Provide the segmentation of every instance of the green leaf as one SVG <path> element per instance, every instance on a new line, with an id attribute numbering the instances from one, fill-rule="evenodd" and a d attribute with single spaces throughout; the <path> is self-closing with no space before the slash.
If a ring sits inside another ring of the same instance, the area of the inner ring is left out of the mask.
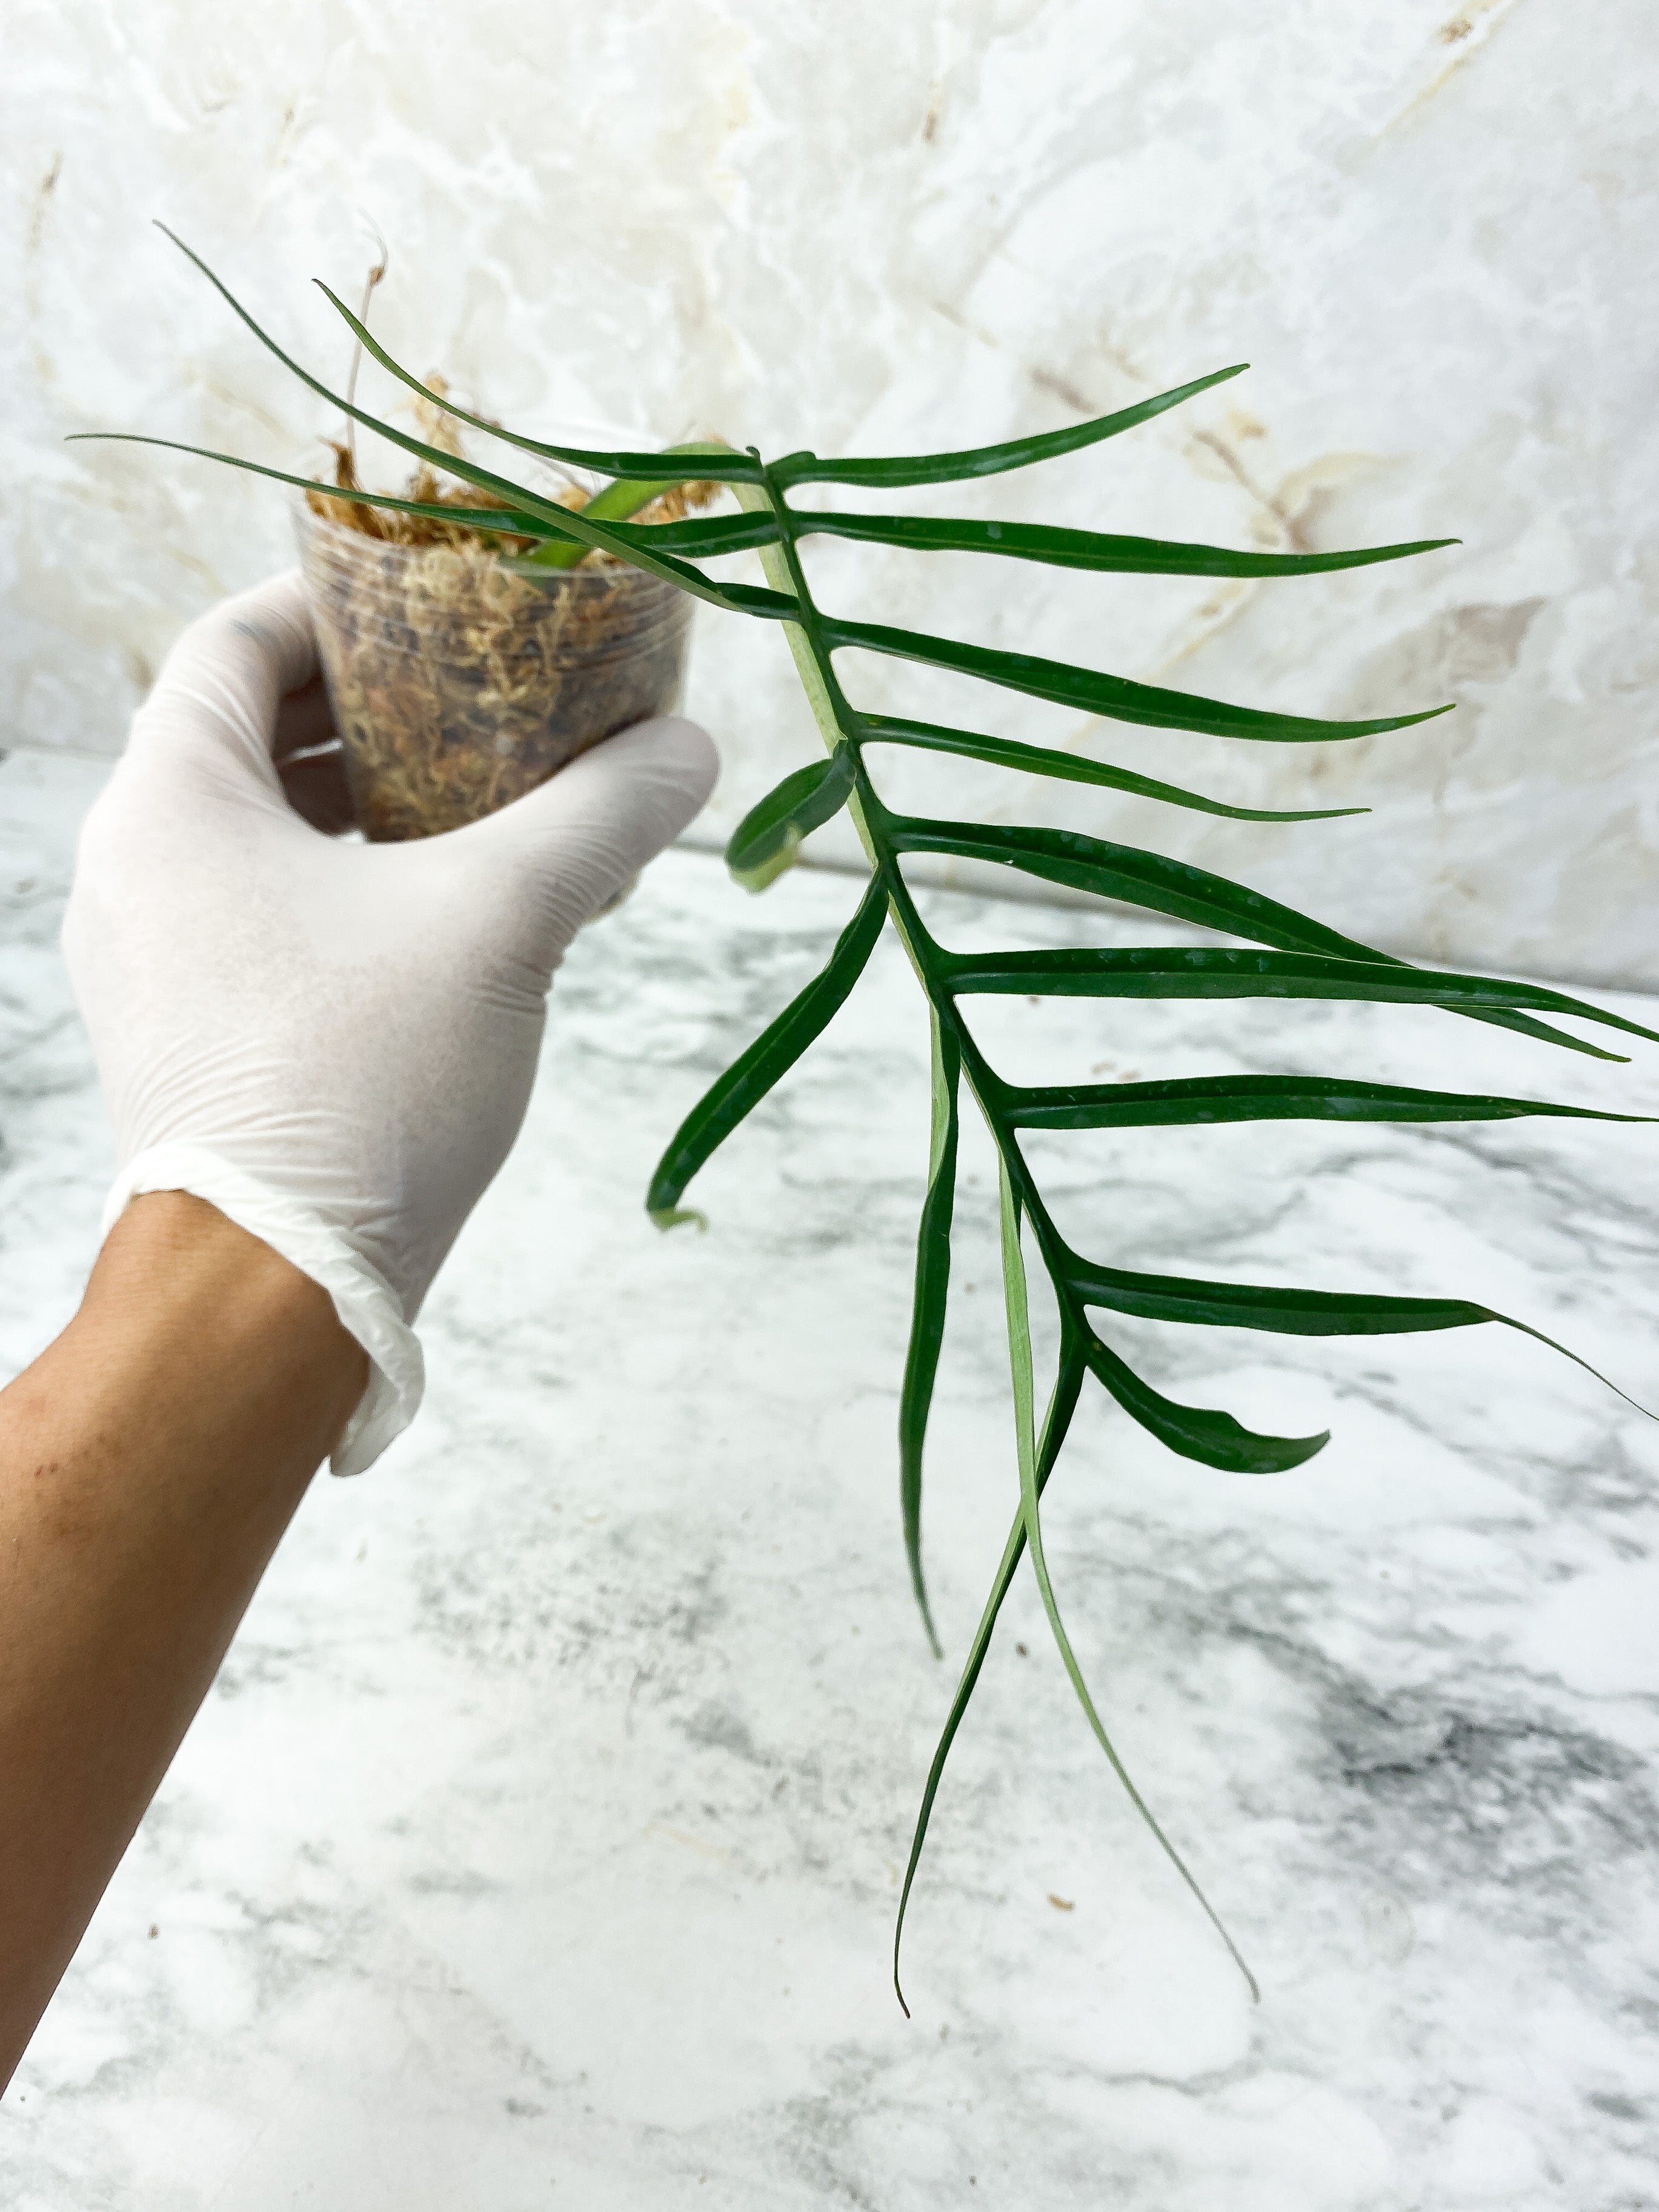
<path id="1" fill-rule="evenodd" d="M 1103 1723 L 1062 1621 L 1046 1559 L 1036 1472 L 1032 1368 L 1025 1273 L 1020 1247 L 1020 1210 L 1004 1153 L 1000 1159 L 1003 1270 L 1013 1389 L 1023 1522 L 1032 1565 L 1052 1635 L 1076 1695 L 1097 1740 L 1135 1809 L 1216 1929 L 1258 2002 L 1261 1992 L 1250 1969 L 1200 1887 L 1140 1794 Z"/>
<path id="2" fill-rule="evenodd" d="M 659 479 L 664 483 L 706 479 L 735 483 L 760 481 L 762 465 L 752 455 L 742 454 L 716 441 L 670 450 L 701 459 L 665 462 L 664 453 L 578 448 L 529 439 L 459 406 L 447 396 L 441 403 L 444 412 L 519 449 L 614 479 Z M 433 397 L 428 386 L 390 356 L 364 325 L 325 282 L 313 280 L 355 334 L 367 353 L 396 379 L 428 400 Z M 240 314 L 245 313 L 210 270 L 164 225 L 159 225 L 221 290 Z"/>
<path id="3" fill-rule="evenodd" d="M 1226 1472 L 1267 1473 L 1286 1471 L 1310 1460 L 1328 1443 L 1330 1431 L 1294 1438 L 1253 1433 L 1227 1413 L 1189 1407 L 1165 1398 L 1132 1369 L 1091 1330 L 1084 1339 L 1084 1354 L 1091 1370 L 1112 1396 L 1136 1421 L 1178 1455 Z"/>
<path id="4" fill-rule="evenodd" d="M 655 480 L 617 478 L 601 487 L 579 510 L 590 521 L 621 523 L 672 489 L 681 479 Z M 584 556 L 586 549 L 567 541 L 550 543 L 530 558 L 534 563 L 556 568 L 573 567 Z M 665 458 L 673 460 L 682 456 L 722 453 L 730 449 L 717 442 L 703 441 L 665 448 Z M 654 550 L 673 551 L 658 539 Z M 655 526 L 640 526 L 648 532 Z M 648 537 L 643 543 L 651 550 Z"/>
<path id="5" fill-rule="evenodd" d="M 899 1958 L 906 1914 L 937 1796 L 949 1755 L 976 1686 L 1000 1609 L 1025 1547 L 1024 1503 L 1016 1515 L 928 1771 L 915 1827 L 895 1926 L 893 1957 L 894 1990 L 903 2011 L 910 2016 L 899 1980 Z M 1069 1345 L 1065 1348 L 1037 1454 L 1036 1486 L 1039 1495 L 1045 1487 L 1069 1429 L 1085 1370 L 1079 1352 Z"/>
<path id="6" fill-rule="evenodd" d="M 1270 742 L 1319 742 L 1343 740 L 1413 726 L 1452 710 L 1449 705 L 1396 716 L 1347 721 L 1321 720 L 1249 708 L 1160 688 L 1035 656 L 974 646 L 899 629 L 823 617 L 819 626 L 832 648 L 856 647 L 962 673 L 1079 711 L 1135 724 Z"/>
<path id="7" fill-rule="evenodd" d="M 1285 949 L 1321 950 L 1402 967 L 1409 965 L 1246 888 L 1188 864 L 1068 830 L 1028 826 L 923 822 L 882 811 L 884 826 L 902 849 L 939 851 L 1018 867 L 1021 871 Z M 1460 1005 L 1458 1015 L 1562 1047 L 1613 1059 L 1521 1012 Z M 1006 756 L 1039 749 L 1017 748 L 997 740 L 974 741 L 968 733 L 939 731 L 937 736 L 965 740 L 946 749 L 975 752 L 981 741 L 997 746 L 1007 766 L 1029 765 Z M 1218 812 L 1231 812 L 1167 787 L 1151 787 L 1146 793 Z M 886 726 L 879 718 L 860 718 L 871 723 L 869 734 L 880 737 Z M 890 726 L 934 732 L 936 726 L 898 724 Z"/>
<path id="8" fill-rule="evenodd" d="M 793 598 L 750 586 L 716 585 L 685 562 L 619 538 L 610 526 L 538 495 L 523 486 L 404 433 L 335 392 L 289 356 L 264 331 L 210 269 L 170 231 L 165 231 L 211 283 L 260 343 L 308 388 L 352 419 L 441 472 L 492 493 L 518 512 L 535 516 L 551 525 L 555 532 L 617 554 L 631 564 L 676 583 L 693 596 L 728 609 L 777 619 L 798 619 L 799 610 Z M 280 474 L 226 455 L 209 453 L 205 456 L 263 474 Z M 701 459 L 682 464 L 687 474 L 707 477 L 715 473 Z M 653 476 L 668 474 L 660 455 L 651 457 Z M 403 371 L 396 372 L 430 399 L 428 389 Z M 533 450 L 569 458 L 562 449 L 530 447 Z M 606 474 L 619 475 L 641 471 L 607 467 Z M 508 437 L 508 442 L 526 446 L 528 441 Z M 337 488 L 324 487 L 332 496 L 338 496 Z M 385 358 L 371 339 L 370 349 Z M 462 416 L 487 428 L 481 419 Z"/>
<path id="9" fill-rule="evenodd" d="M 973 479 L 1014 470 L 1079 450 L 1121 434 L 1242 373 L 1248 365 L 1241 362 L 1122 410 L 1059 431 L 953 453 L 825 461 L 808 452 L 789 455 L 770 467 L 774 480 L 786 487 L 805 483 L 836 483 L 886 488 Z"/>
<path id="10" fill-rule="evenodd" d="M 1509 1328 L 1559 1352 L 1650 1419 L 1656 1416 L 1571 1349 L 1530 1325 L 1474 1302 L 1219 1283 L 1108 1268 L 1068 1254 L 1064 1277 L 1074 1295 L 1086 1304 L 1150 1319 L 1190 1324 L 1250 1328 L 1276 1334 L 1314 1337 L 1428 1333 L 1491 1322 Z"/>
<path id="11" fill-rule="evenodd" d="M 934 1656 L 943 1656 L 927 1595 L 921 1553 L 921 1514 L 925 1438 L 945 1322 L 951 1263 L 951 1240 L 957 1159 L 960 1049 L 953 1032 L 942 1028 L 936 1006 L 931 1010 L 933 1048 L 932 1121 L 927 1188 L 919 1224 L 912 1320 L 899 1410 L 902 1516 L 906 1553 L 915 1596 Z"/>
<path id="12" fill-rule="evenodd" d="M 845 805 L 854 784 L 858 763 L 850 746 L 842 742 L 830 757 L 793 772 L 752 808 L 733 834 L 726 848 L 726 862 L 735 880 L 753 893 L 762 890 L 793 863 L 805 836 L 830 819 Z"/>
<path id="13" fill-rule="evenodd" d="M 1026 826 L 930 822 L 886 815 L 887 832 L 899 850 L 933 851 L 1014 866 L 1027 873 L 1281 949 L 1320 951 L 1403 968 L 1410 964 L 1376 951 L 1254 890 L 1187 863 L 1069 830 Z M 1459 1006 L 1451 1012 L 1572 1048 L 1573 1041 L 1522 1014 Z"/>
<path id="14" fill-rule="evenodd" d="M 672 522 L 613 525 L 613 533 L 627 543 L 702 560 L 769 546 L 777 542 L 778 526 L 770 514 L 763 512 L 691 517 Z"/>
<path id="15" fill-rule="evenodd" d="M 1391 965 L 1406 965 L 1243 885 L 1188 863 L 1066 829 L 928 820 L 884 813 L 884 828 L 898 852 L 931 852 L 1006 866 L 1049 881 L 1285 950 L 1322 951 Z"/>
<path id="16" fill-rule="evenodd" d="M 338 485 L 292 473 L 211 449 L 147 434 L 109 432 L 86 432 L 68 434 L 64 442 L 130 442 L 204 458 L 324 496 L 338 502 L 403 512 L 505 535 L 552 538 L 565 534 L 539 514 L 516 507 L 483 507 L 471 509 L 451 502 L 428 502 L 358 489 L 343 490 Z"/>
<path id="17" fill-rule="evenodd" d="M 1068 1130 L 1159 1126 L 1188 1126 L 1273 1120 L 1324 1120 L 1356 1122 L 1390 1122 L 1492 1121 L 1538 1115 L 1631 1122 L 1654 1119 L 1505 1097 L 1455 1093 L 1324 1076 L 1255 1074 L 1003 1091 L 1000 1110 L 1011 1126 Z"/>
<path id="18" fill-rule="evenodd" d="M 1298 1336 L 1338 1336 L 1422 1333 L 1483 1324 L 1503 1317 L 1468 1300 L 1334 1292 L 1215 1282 L 1109 1268 L 1073 1256 L 1065 1279 L 1083 1303 L 1148 1319 L 1189 1324 L 1241 1328 Z"/>
<path id="19" fill-rule="evenodd" d="M 687 1115 L 657 1166 L 647 1199 L 647 1210 L 660 1227 L 672 1227 L 684 1187 L 720 1144 L 796 1061 L 826 1026 L 845 1000 L 871 955 L 886 913 L 886 892 L 881 876 L 872 877 L 859 908 L 842 933 L 825 967 L 753 1044 L 727 1069 Z"/>
<path id="20" fill-rule="evenodd" d="M 1264 811 L 1228 805 L 1171 785 L 1080 756 L 938 725 L 884 716 L 860 715 L 860 733 L 865 742 L 894 743 L 970 757 L 994 765 L 1048 777 L 1100 786 L 1225 818 L 1247 821 L 1290 823 L 1337 818 L 1370 812 L 1368 807 L 1292 811 Z"/>
<path id="21" fill-rule="evenodd" d="M 797 535 L 822 534 L 923 551 L 955 550 L 981 552 L 1083 570 L 1223 578 L 1273 579 L 1342 570 L 1409 557 L 1462 542 L 1453 538 L 1406 543 L 1320 554 L 1274 555 L 1243 551 L 1216 546 L 1011 521 L 793 511 L 793 526 Z"/>
<path id="22" fill-rule="evenodd" d="M 1313 954 L 1206 948 L 1137 948 L 1117 950 L 1089 947 L 983 954 L 941 954 L 942 971 L 952 992 L 1164 999 L 1277 997 L 1437 1005 L 1458 1009 L 1533 1010 L 1590 1020 L 1659 1043 L 1659 1033 L 1546 988 L 1417 969 L 1382 960 L 1352 960 Z M 1601 1058 L 1622 1058 L 1579 1039 L 1553 1033 L 1555 1042 Z"/>
<path id="23" fill-rule="evenodd" d="M 508 482 L 411 439 L 354 408 L 352 414 L 390 440 L 465 481 L 495 493 L 505 502 L 502 507 L 470 509 L 447 504 L 420 502 L 359 489 L 343 493 L 339 487 L 208 448 L 139 434 L 99 432 L 70 434 L 64 442 L 130 442 L 184 453 L 338 501 L 430 515 L 499 533 L 549 538 L 580 537 L 582 550 L 594 545 L 615 552 L 632 566 L 671 580 L 690 595 L 729 611 L 774 620 L 796 620 L 799 610 L 793 598 L 750 586 L 713 583 L 684 562 L 627 545 L 614 528 L 589 524 L 580 514 L 538 499 Z M 502 564 L 534 574 L 534 564 L 526 560 Z"/>

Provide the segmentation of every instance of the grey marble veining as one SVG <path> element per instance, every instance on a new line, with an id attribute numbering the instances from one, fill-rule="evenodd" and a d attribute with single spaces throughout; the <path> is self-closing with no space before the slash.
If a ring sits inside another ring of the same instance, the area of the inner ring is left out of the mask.
<path id="1" fill-rule="evenodd" d="M 1130 1765 L 1261 1977 L 1259 2009 L 1099 1761 L 1022 1581 L 942 1794 L 907 1942 L 908 2024 L 886 1982 L 892 1915 L 918 1790 L 953 1677 L 926 1655 L 901 1560 L 891 1436 L 926 1136 L 926 1031 L 912 977 L 890 943 L 823 1042 L 702 1176 L 710 1232 L 658 1238 L 638 1202 L 657 1148 L 702 1085 L 810 972 L 853 897 L 846 878 L 799 872 L 750 902 L 705 858 L 675 854 L 569 957 L 525 1139 L 465 1236 L 428 1310 L 429 1401 L 417 1425 L 368 1478 L 316 1485 L 0 2116 L 0 2197 L 17 2212 L 270 2212 L 308 2203 L 374 2212 L 1036 2209 L 1048 2212 L 1633 2212 L 1656 2203 L 1659 1429 L 1566 1361 L 1502 1330 L 1320 1345 L 1132 1325 L 1123 1344 L 1173 1392 L 1279 1429 L 1334 1428 L 1327 1454 L 1288 1476 L 1230 1479 L 1177 1462 L 1091 1401 L 1050 1493 L 1050 1551 L 1072 1630 Z M 1659 1397 L 1659 1139 L 1645 1127 L 1516 1123 L 1447 1130 L 1273 1128 L 1054 1140 L 1041 1164 L 1073 1238 L 1127 1265 L 1479 1297 L 1571 1343 L 1638 1396 Z M 76 820 L 99 771 L 17 756 L 0 769 L 0 1370 L 20 1366 L 66 1316 L 92 1250 L 107 1139 L 53 944 Z M 1091 1008 L 988 1008 L 993 1049 L 1057 1075 L 1314 1066 L 1659 1111 L 1659 1050 L 1609 1069 L 1425 1011 Z M 961 1654 L 1015 1500 L 989 1160 L 968 1133 L 957 1283 L 931 1458 L 927 1543 L 948 1650 Z M 930 913 L 951 942 L 1072 943 L 1118 923 L 935 892 Z"/>
<path id="2" fill-rule="evenodd" d="M 1653 689 L 1659 672 L 1653 0 L 1375 0 L 1221 6 L 1206 0 L 672 0 L 434 10 L 430 0 L 60 0 L 10 9 L 0 100 L 0 401 L 9 495 L 0 512 L 0 741 L 116 752 L 131 710 L 184 622 L 292 556 L 281 491 L 173 453 L 60 441 L 86 428 L 140 430 L 301 471 L 326 466 L 341 419 L 273 362 L 147 222 L 161 216 L 210 258 L 288 348 L 338 388 L 349 344 L 312 277 L 356 300 L 381 234 L 392 252 L 374 327 L 398 356 L 522 432 L 578 441 L 596 416 L 655 444 L 715 432 L 769 453 L 917 453 L 1055 429 L 1243 361 L 1252 371 L 1093 454 L 890 503 L 1294 553 L 1455 536 L 1458 548 L 1394 567 L 1291 581 L 1081 576 L 1022 562 L 817 544 L 814 585 L 836 612 L 1109 670 L 1147 683 L 1292 713 L 1372 718 L 1458 701 L 1455 716 L 1307 759 L 1302 749 L 1127 728 L 864 653 L 843 658 L 855 698 L 875 708 L 1078 749 L 1247 807 L 1370 805 L 1375 812 L 1264 843 L 1251 827 L 1192 815 L 1157 827 L 1186 857 L 1315 908 L 1340 896 L 1366 940 L 1458 961 L 1659 988 L 1650 889 L 1659 869 Z M 815 740 L 787 656 L 769 625 L 702 611 L 690 709 L 722 735 L 733 770 L 702 828 L 714 844 Z M 974 810 L 1139 839 L 1147 802 L 961 765 Z M 894 766 L 910 800 L 938 791 L 936 763 Z M 366 467 L 395 487 L 407 463 L 365 440 Z M 358 398 L 395 412 L 403 395 L 370 370 Z"/>

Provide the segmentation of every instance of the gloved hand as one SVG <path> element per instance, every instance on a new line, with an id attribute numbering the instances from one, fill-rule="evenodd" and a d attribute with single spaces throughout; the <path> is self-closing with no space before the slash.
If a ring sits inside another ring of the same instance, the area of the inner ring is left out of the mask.
<path id="1" fill-rule="evenodd" d="M 297 571 L 222 604 L 183 635 L 134 723 L 127 750 L 84 823 L 64 946 L 114 1123 L 119 1171 L 106 1208 L 106 1228 L 137 1193 L 178 1188 L 203 1196 L 322 1285 L 370 1361 L 370 1382 L 332 1457 L 337 1474 L 364 1469 L 413 1416 L 423 1387 L 421 1354 L 411 1325 L 435 1272 L 519 1132 L 534 1076 L 551 975 L 578 928 L 690 822 L 709 794 L 718 763 L 706 733 L 680 719 L 653 720 L 605 740 L 535 792 L 481 822 L 425 841 L 386 845 L 334 842 L 290 806 L 272 754 L 283 699 L 314 683 L 317 659 Z"/>

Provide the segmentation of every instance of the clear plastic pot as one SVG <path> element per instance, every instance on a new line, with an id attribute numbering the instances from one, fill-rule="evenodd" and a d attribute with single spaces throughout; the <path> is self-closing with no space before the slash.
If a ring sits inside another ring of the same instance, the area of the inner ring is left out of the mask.
<path id="1" fill-rule="evenodd" d="M 374 538 L 301 505 L 295 526 L 324 671 L 359 825 L 373 842 L 402 841 L 445 831 L 494 811 L 546 780 L 581 752 L 623 727 L 678 706 L 683 683 L 691 607 L 684 594 L 664 580 L 611 561 L 526 574 L 482 548 L 403 545 Z"/>

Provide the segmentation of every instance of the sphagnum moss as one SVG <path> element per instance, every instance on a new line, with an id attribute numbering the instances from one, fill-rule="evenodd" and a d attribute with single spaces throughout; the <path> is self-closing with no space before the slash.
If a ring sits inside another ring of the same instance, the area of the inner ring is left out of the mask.
<path id="1" fill-rule="evenodd" d="M 1174 1403 L 1134 1372 L 1096 1324 L 1101 1313 L 1311 1336 L 1396 1334 L 1498 1322 L 1551 1343 L 1527 1324 L 1467 1300 L 1307 1291 L 1135 1273 L 1087 1259 L 1060 1237 L 1020 1146 L 1023 1129 L 1164 1127 L 1292 1118 L 1346 1121 L 1464 1121 L 1553 1115 L 1622 1121 L 1639 1118 L 1533 1100 L 1413 1089 L 1339 1077 L 1224 1076 L 1073 1086 L 1024 1086 L 994 1070 L 975 1037 L 967 1002 L 988 992 L 1117 999 L 1259 997 L 1425 1004 L 1607 1060 L 1620 1057 L 1553 1024 L 1570 1018 L 1659 1042 L 1658 1032 L 1547 988 L 1427 969 L 1381 953 L 1243 886 L 1162 855 L 1069 830 L 922 819 L 890 811 L 871 783 L 866 753 L 893 743 L 1110 787 L 1233 818 L 1285 823 L 1351 809 L 1275 814 L 1236 808 L 1109 765 L 964 730 L 865 713 L 842 690 L 834 655 L 849 646 L 914 660 L 1111 720 L 1266 743 L 1331 743 L 1408 727 L 1447 708 L 1337 722 L 1238 707 L 1045 659 L 841 618 L 817 606 L 801 560 L 802 540 L 822 532 L 918 550 L 963 550 L 1100 572 L 1267 578 L 1348 568 L 1432 551 L 1452 539 L 1287 556 L 1022 523 L 802 510 L 789 496 L 803 484 L 831 483 L 868 491 L 975 480 L 1070 454 L 1126 432 L 1241 372 L 1231 367 L 1089 423 L 957 453 L 826 461 L 805 450 L 769 464 L 753 449 L 683 456 L 577 449 L 532 440 L 451 406 L 458 416 L 518 450 L 609 477 L 619 489 L 704 477 L 733 488 L 745 512 L 655 524 L 608 520 L 595 502 L 577 511 L 395 428 L 337 395 L 283 351 L 192 253 L 244 323 L 312 390 L 490 503 L 475 519 L 490 530 L 508 508 L 514 529 L 563 562 L 598 548 L 719 608 L 782 625 L 830 757 L 793 774 L 753 808 L 727 847 L 733 874 L 757 890 L 787 865 L 805 832 L 845 805 L 870 858 L 868 888 L 820 973 L 691 1109 L 657 1167 L 647 1202 L 661 1226 L 696 1218 L 679 1202 L 696 1171 L 812 1042 L 847 998 L 890 920 L 927 996 L 933 1037 L 933 1141 L 899 1422 L 901 1513 L 915 1589 L 936 1650 L 920 1560 L 922 1451 L 948 1294 L 959 1094 L 965 1079 L 997 1149 L 1019 1503 L 924 1787 L 894 1932 L 895 1989 L 903 1919 L 943 1770 L 1021 1557 L 1029 1551 L 1052 1634 L 1094 1734 L 1158 1841 L 1213 1922 L 1255 1994 L 1248 1967 L 1121 1765 L 1066 1638 L 1042 1543 L 1041 1504 L 1087 1377 L 1175 1453 L 1224 1472 L 1273 1473 L 1309 1461 L 1328 1438 L 1253 1433 L 1229 1413 Z M 920 851 L 971 856 L 1240 939 L 1245 950 L 1161 946 L 959 955 L 940 946 L 924 925 L 903 876 L 902 856 Z M 1057 1371 L 1039 1418 L 1026 1302 L 1026 1232 L 1060 1310 Z M 761 552 L 768 588 L 711 580 L 695 562 L 750 548 Z M 407 386 L 424 390 L 331 291 L 328 296 L 368 353 Z M 234 456 L 209 456 L 326 495 L 330 489 Z M 431 515 L 434 503 L 359 494 L 382 510 Z"/>
<path id="2" fill-rule="evenodd" d="M 387 508 L 364 499 L 351 445 L 337 443 L 334 490 L 307 490 L 295 522 L 325 677 L 357 822 L 372 842 L 418 838 L 462 826 L 522 796 L 595 744 L 637 721 L 672 711 L 680 701 L 688 639 L 690 606 L 679 590 L 602 550 L 547 543 L 514 531 L 512 508 L 493 498 L 467 508 L 422 461 L 407 489 L 408 507 Z M 698 483 L 626 489 L 643 522 L 666 522 L 708 503 L 720 487 Z M 465 454 L 441 381 L 431 378 L 417 410 L 424 436 L 447 458 Z M 600 505 L 574 485 L 554 495 L 574 509 Z"/>
<path id="3" fill-rule="evenodd" d="M 504 562 L 478 532 L 416 545 L 371 536 L 332 520 L 315 496 L 295 518 L 322 661 L 358 823 L 371 841 L 421 837 L 462 826 L 525 794 L 588 748 L 630 724 L 672 710 L 679 701 L 689 623 L 688 603 L 673 586 L 617 561 L 534 574 Z"/>

